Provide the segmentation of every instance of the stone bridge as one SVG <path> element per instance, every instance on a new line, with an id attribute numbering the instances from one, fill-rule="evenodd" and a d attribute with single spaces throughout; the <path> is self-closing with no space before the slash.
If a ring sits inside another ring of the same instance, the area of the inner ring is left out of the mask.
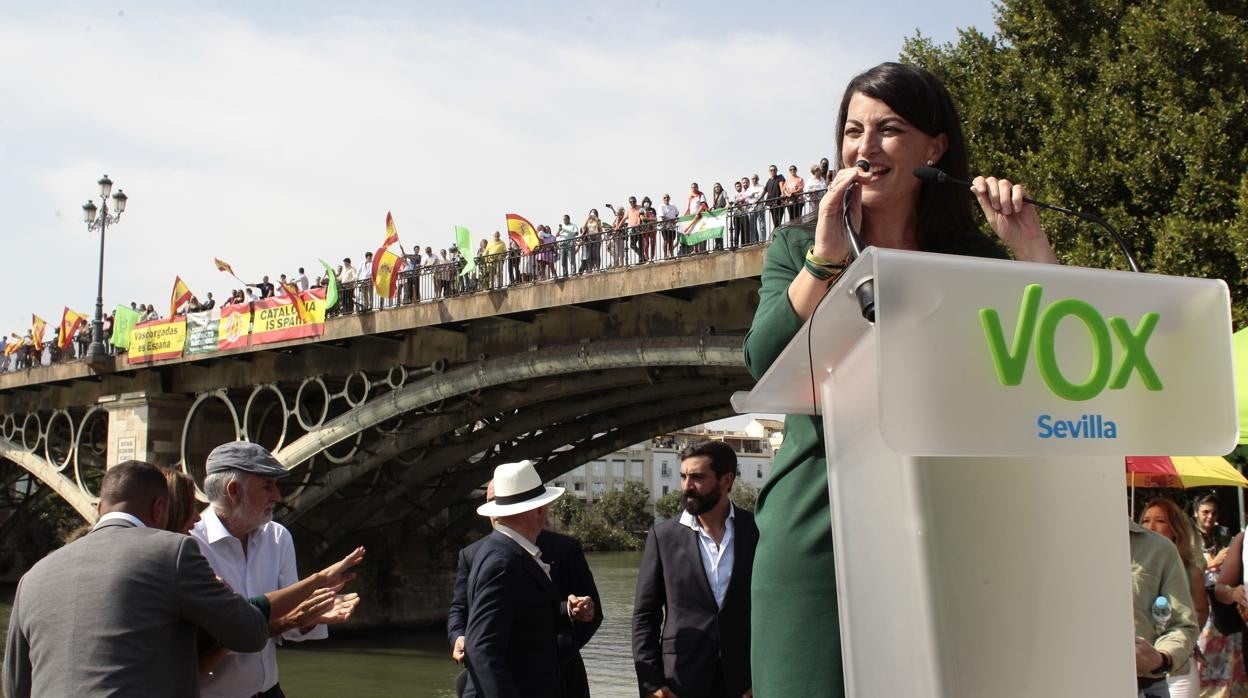
<path id="1" fill-rule="evenodd" d="M 742 342 L 756 306 L 763 245 L 446 298 L 328 320 L 321 337 L 185 357 L 132 368 L 122 360 L 98 374 L 79 361 L 0 375 L 0 461 L 6 468 L 10 495 L 26 479 L 64 499 L 88 522 L 93 521 L 98 483 L 105 467 L 132 457 L 180 467 L 202 484 L 205 455 L 219 443 L 240 438 L 264 444 L 292 471 L 279 519 L 293 530 L 306 568 L 360 543 L 370 546 L 370 559 L 398 554 L 433 559 L 457 545 L 468 527 L 476 524 L 474 494 L 499 463 L 532 458 L 548 480 L 590 460 L 657 434 L 731 415 L 728 396 L 753 384 L 743 365 Z"/>

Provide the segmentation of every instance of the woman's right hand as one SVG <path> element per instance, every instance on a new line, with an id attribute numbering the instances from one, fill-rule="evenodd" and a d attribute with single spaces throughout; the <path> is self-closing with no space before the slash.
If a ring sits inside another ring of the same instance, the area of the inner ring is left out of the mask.
<path id="1" fill-rule="evenodd" d="M 846 194 L 854 184 L 872 181 L 874 177 L 870 172 L 865 172 L 856 167 L 847 167 L 836 172 L 820 202 L 816 226 L 814 254 L 822 258 L 839 262 L 847 259 L 851 250 L 846 235 L 843 219 L 843 207 Z M 851 198 L 850 209 L 851 223 L 857 230 L 861 230 L 862 219 L 861 196 L 861 188 L 855 188 L 850 194 Z"/>

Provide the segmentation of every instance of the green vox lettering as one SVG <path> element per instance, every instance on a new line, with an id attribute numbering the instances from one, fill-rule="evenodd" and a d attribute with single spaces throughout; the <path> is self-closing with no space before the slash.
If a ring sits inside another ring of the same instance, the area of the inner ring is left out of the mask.
<path id="1" fill-rule="evenodd" d="M 1073 298 L 1057 300 L 1041 310 L 1043 287 L 1032 283 L 1025 288 L 1021 299 L 1019 317 L 1012 340 L 1008 347 L 998 311 L 992 308 L 981 308 L 979 315 L 988 347 L 999 381 L 1007 387 L 1021 384 L 1030 352 L 1034 345 L 1037 370 L 1051 391 L 1061 398 L 1072 401 L 1084 401 L 1097 397 L 1106 387 L 1116 390 L 1125 388 L 1132 374 L 1138 374 L 1146 390 L 1161 391 L 1163 385 L 1146 352 L 1146 346 L 1160 318 L 1159 313 L 1151 312 L 1143 315 L 1134 329 L 1121 317 L 1106 318 L 1089 303 Z M 1055 348 L 1057 327 L 1067 317 L 1080 321 L 1088 334 L 1091 350 L 1091 365 L 1088 375 L 1078 382 L 1070 380 L 1059 368 Z M 1118 363 L 1114 365 L 1114 339 L 1119 347 Z"/>

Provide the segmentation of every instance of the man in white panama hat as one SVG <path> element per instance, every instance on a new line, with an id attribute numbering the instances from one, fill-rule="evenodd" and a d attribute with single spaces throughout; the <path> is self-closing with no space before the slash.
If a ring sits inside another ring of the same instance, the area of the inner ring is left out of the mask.
<path id="1" fill-rule="evenodd" d="M 494 519 L 494 531 L 480 542 L 468 579 L 468 618 L 466 634 L 466 661 L 470 675 L 464 696 L 498 698 L 558 695 L 561 689 L 557 639 L 558 629 L 575 620 L 589 620 L 595 616 L 590 598 L 570 596 L 562 600 L 549 576 L 549 566 L 543 561 L 536 541 L 545 523 L 549 504 L 564 493 L 564 488 L 544 486 L 531 461 L 498 465 L 493 478 L 495 497 L 477 509 L 478 514 Z"/>

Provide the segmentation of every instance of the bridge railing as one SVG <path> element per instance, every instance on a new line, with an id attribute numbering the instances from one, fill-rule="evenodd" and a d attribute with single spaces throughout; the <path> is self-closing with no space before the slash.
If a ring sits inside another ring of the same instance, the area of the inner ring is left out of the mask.
<path id="1" fill-rule="evenodd" d="M 677 221 L 645 221 L 638 226 L 610 229 L 610 223 L 603 221 L 604 232 L 588 232 L 583 228 L 574 238 L 545 243 L 528 252 L 513 250 L 495 254 L 473 254 L 474 268 L 463 274 L 468 264 L 467 257 L 459 261 L 439 258 L 431 262 L 423 256 L 418 266 L 413 255 L 408 255 L 408 266 L 399 275 L 395 297 L 387 299 L 377 296 L 368 277 L 341 286 L 340 302 L 329 314 L 341 315 L 379 310 L 473 293 L 494 291 L 510 287 L 665 262 L 697 255 L 729 253 L 769 242 L 775 228 L 815 211 L 824 192 L 822 189 L 743 206 L 728 206 L 722 235 L 694 245 L 682 245 Z"/>

